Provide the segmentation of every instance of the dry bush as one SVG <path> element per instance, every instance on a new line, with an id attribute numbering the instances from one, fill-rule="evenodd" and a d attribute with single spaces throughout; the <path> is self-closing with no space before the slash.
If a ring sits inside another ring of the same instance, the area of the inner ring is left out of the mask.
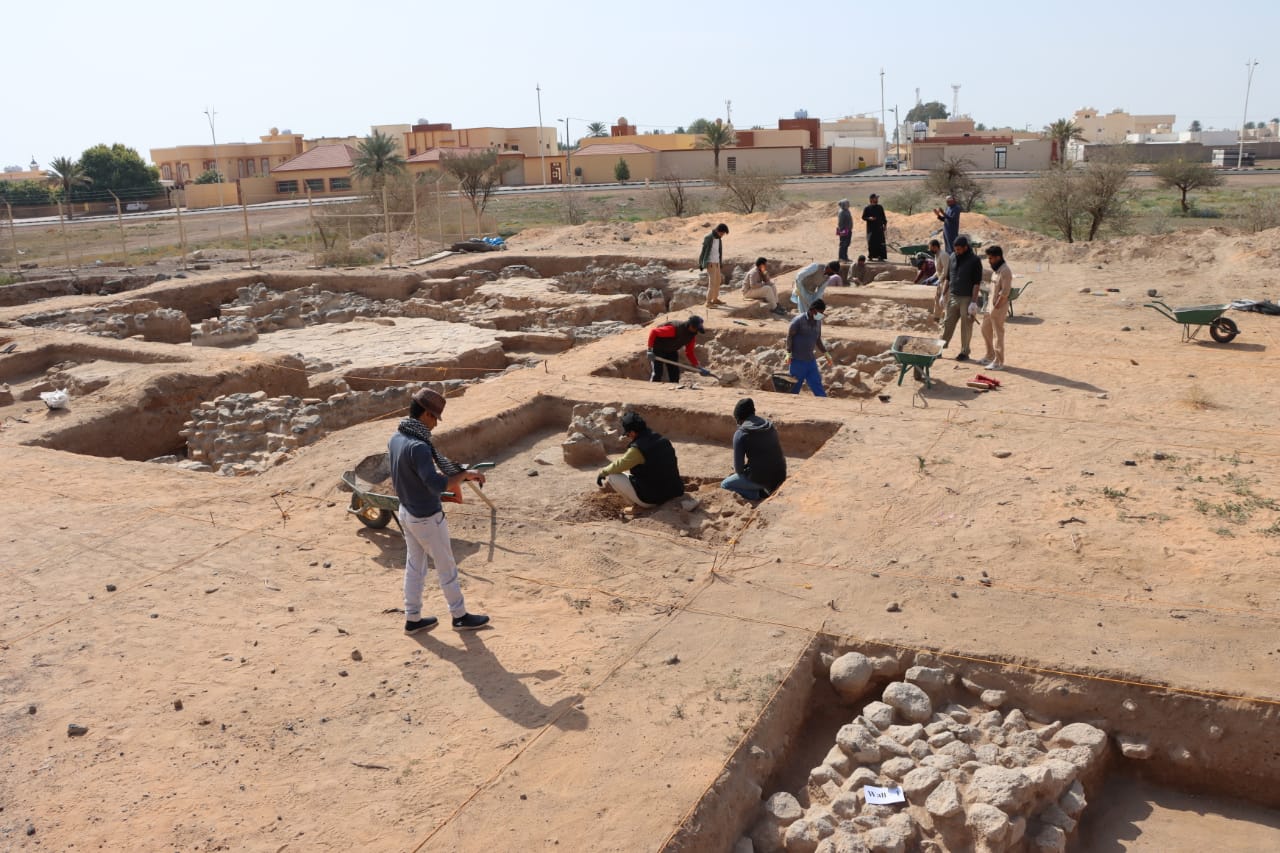
<path id="1" fill-rule="evenodd" d="M 668 174 L 659 179 L 661 185 L 659 201 L 660 208 L 667 217 L 682 217 L 694 213 L 693 204 L 687 183 L 679 177 L 673 174 Z"/>
<path id="2" fill-rule="evenodd" d="M 1242 228 L 1253 233 L 1280 227 L 1280 194 L 1263 192 L 1249 194 L 1237 210 L 1237 216 Z"/>
<path id="3" fill-rule="evenodd" d="M 903 214 L 908 216 L 926 210 L 928 201 L 931 197 L 924 187 L 917 185 L 910 185 L 888 196 L 885 205 L 890 211 Z"/>
<path id="4" fill-rule="evenodd" d="M 570 225 L 582 225 L 586 220 L 586 210 L 577 193 L 570 189 L 566 189 L 561 193 L 564 205 L 564 221 Z"/>
<path id="5" fill-rule="evenodd" d="M 1188 390 L 1184 398 L 1184 402 L 1191 408 L 1200 411 L 1211 410 L 1219 408 L 1218 404 L 1213 400 L 1205 389 L 1198 384 L 1193 384 Z"/>
<path id="6" fill-rule="evenodd" d="M 716 177 L 717 184 L 725 190 L 724 204 L 727 209 L 740 214 L 750 214 L 758 210 L 765 210 L 782 199 L 782 178 L 777 175 L 761 173 L 753 170 L 744 170 L 732 173 L 722 173 Z"/>

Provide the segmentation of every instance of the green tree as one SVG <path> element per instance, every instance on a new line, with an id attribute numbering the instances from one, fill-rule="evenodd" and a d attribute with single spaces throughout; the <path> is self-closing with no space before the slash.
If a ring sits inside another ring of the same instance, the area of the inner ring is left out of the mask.
<path id="1" fill-rule="evenodd" d="M 1192 132 L 1201 132 L 1202 128 L 1201 122 L 1198 120 L 1194 120 L 1190 123 L 1189 130 Z"/>
<path id="2" fill-rule="evenodd" d="M 1224 183 L 1223 175 L 1206 164 L 1197 162 L 1188 162 L 1182 159 L 1175 159 L 1157 164 L 1152 172 L 1163 188 L 1177 188 L 1181 193 L 1181 209 L 1184 214 L 1190 210 L 1187 198 L 1189 192 L 1201 188 L 1217 187 Z"/>
<path id="3" fill-rule="evenodd" d="M 223 177 L 220 172 L 215 169 L 208 169 L 201 173 L 194 181 L 195 184 L 211 184 L 223 182 Z"/>
<path id="4" fill-rule="evenodd" d="M 1247 121 L 1244 125 L 1244 130 L 1252 130 L 1256 128 L 1255 122 L 1251 121 Z"/>
<path id="5" fill-rule="evenodd" d="M 104 144 L 96 145 L 84 151 L 79 162 L 97 190 L 107 190 L 136 197 L 160 192 L 160 177 L 158 169 L 145 163 L 136 150 L 116 142 L 109 147 Z"/>
<path id="6" fill-rule="evenodd" d="M 588 136 L 597 138 L 609 136 L 609 131 L 607 126 L 604 122 L 590 122 L 587 126 Z"/>
<path id="7" fill-rule="evenodd" d="M 709 124 L 696 144 L 698 148 L 711 149 L 713 153 L 715 174 L 719 174 L 720 168 L 720 151 L 724 148 L 733 146 L 736 142 L 736 136 L 732 125 L 726 124 L 717 119 L 714 124 Z"/>
<path id="8" fill-rule="evenodd" d="M 406 167 L 404 159 L 399 153 L 397 144 L 391 136 L 376 130 L 357 145 L 357 154 L 352 163 L 351 172 L 352 176 L 358 179 L 368 181 L 373 189 L 381 189 L 388 178 L 403 173 Z"/>
<path id="9" fill-rule="evenodd" d="M 445 155 L 441 160 L 442 167 L 460 182 L 459 190 L 469 199 L 478 224 L 483 212 L 495 188 L 501 183 L 502 169 L 497 151 L 490 149 L 457 155 Z"/>
<path id="10" fill-rule="evenodd" d="M 911 123 L 920 121 L 927 122 L 933 119 L 945 119 L 949 117 L 949 112 L 943 103 L 935 101 L 917 104 L 906 113 L 906 122 Z"/>
<path id="11" fill-rule="evenodd" d="M 1065 162 L 1067 147 L 1071 141 L 1085 141 L 1083 129 L 1071 119 L 1061 118 L 1046 126 L 1045 132 L 1048 137 L 1056 143 L 1056 150 L 1054 154 L 1054 162 Z"/>
<path id="12" fill-rule="evenodd" d="M 85 172 L 79 161 L 74 161 L 66 157 L 57 157 L 50 164 L 51 180 L 59 189 L 59 200 L 68 203 L 67 217 L 72 219 L 72 213 L 70 205 L 74 198 L 74 191 L 78 188 L 90 185 L 92 181 Z"/>
<path id="13" fill-rule="evenodd" d="M 686 132 L 690 134 L 701 135 L 706 133 L 708 129 L 712 127 L 714 123 L 708 119 L 702 118 L 698 118 L 689 124 Z"/>
<path id="14" fill-rule="evenodd" d="M 0 198 L 5 200 L 15 205 L 44 205 L 54 203 L 53 195 L 48 185 L 34 180 L 22 181 L 0 181 Z"/>
<path id="15" fill-rule="evenodd" d="M 620 157 L 614 167 L 614 172 L 616 180 L 621 183 L 629 180 L 631 176 L 629 166 L 624 159 Z"/>

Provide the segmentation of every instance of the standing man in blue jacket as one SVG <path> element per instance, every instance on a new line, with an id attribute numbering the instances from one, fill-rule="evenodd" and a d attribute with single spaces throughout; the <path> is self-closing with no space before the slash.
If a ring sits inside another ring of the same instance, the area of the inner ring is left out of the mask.
<path id="1" fill-rule="evenodd" d="M 955 242 L 959 234 L 961 209 L 954 195 L 947 195 L 946 200 L 946 209 L 935 208 L 933 212 L 938 220 L 943 223 L 944 245 L 945 250 L 948 255 L 953 254 Z"/>
<path id="2" fill-rule="evenodd" d="M 388 444 L 391 478 L 400 503 L 398 517 L 407 548 L 404 582 L 405 612 L 405 633 L 410 635 L 433 629 L 439 621 L 433 616 L 421 617 L 422 600 L 428 557 L 433 565 L 450 611 L 453 627 L 458 630 L 475 630 L 489 623 L 489 616 L 468 613 L 458 579 L 458 568 L 453 556 L 448 525 L 441 506 L 441 493 L 447 490 L 457 494 L 465 481 L 485 482 L 482 474 L 469 471 L 440 454 L 433 445 L 431 432 L 440 422 L 447 401 L 439 392 L 423 387 L 411 396 L 409 417 L 403 419 Z"/>

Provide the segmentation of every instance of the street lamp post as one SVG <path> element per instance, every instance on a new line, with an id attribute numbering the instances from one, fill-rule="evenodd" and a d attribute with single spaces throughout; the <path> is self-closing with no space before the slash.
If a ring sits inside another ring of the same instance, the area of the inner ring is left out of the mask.
<path id="1" fill-rule="evenodd" d="M 1257 60 L 1246 61 L 1247 75 L 1247 79 L 1246 94 L 1238 150 L 1237 171 L 1243 170 L 1243 154 L 1245 127 L 1247 123 L 1247 111 L 1252 79 L 1255 70 L 1259 63 Z"/>
<path id="2" fill-rule="evenodd" d="M 217 179 L 219 203 L 219 207 L 223 206 L 224 202 L 223 197 L 222 182 L 222 178 L 218 161 L 218 149 L 216 139 L 215 121 L 216 115 L 216 109 L 209 107 L 204 111 L 210 126 L 213 145 L 214 163 L 214 171 Z"/>
<path id="3" fill-rule="evenodd" d="M 573 183 L 573 175 L 571 161 L 572 147 L 569 126 L 570 118 L 563 118 L 557 120 L 564 123 L 566 134 L 566 161 L 567 181 L 571 186 Z"/>

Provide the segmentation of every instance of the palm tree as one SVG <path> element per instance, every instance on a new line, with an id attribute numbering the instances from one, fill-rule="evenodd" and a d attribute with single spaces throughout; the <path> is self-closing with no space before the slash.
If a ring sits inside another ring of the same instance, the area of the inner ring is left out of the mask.
<path id="1" fill-rule="evenodd" d="M 605 123 L 601 122 L 592 122 L 587 125 L 587 130 L 590 137 L 604 137 L 608 136 L 608 129 Z"/>
<path id="2" fill-rule="evenodd" d="M 1048 137 L 1056 143 L 1056 151 L 1055 158 L 1056 162 L 1065 162 L 1067 145 L 1072 141 L 1086 141 L 1083 129 L 1071 119 L 1063 118 L 1055 121 L 1045 128 Z"/>
<path id="3" fill-rule="evenodd" d="M 67 217 L 72 219 L 71 198 L 73 188 L 90 185 L 93 181 L 85 172 L 80 162 L 67 157 L 60 157 L 54 159 L 50 164 L 50 171 L 55 174 L 51 181 L 61 188 L 60 200 L 67 202 Z"/>
<path id="4" fill-rule="evenodd" d="M 369 181 L 375 189 L 383 186 L 387 177 L 398 175 L 404 172 L 406 165 L 405 159 L 399 154 L 395 140 L 391 136 L 376 130 L 357 145 L 357 156 L 352 160 L 351 175 L 356 178 Z"/>
<path id="5" fill-rule="evenodd" d="M 701 139 L 697 141 L 697 147 L 705 149 L 709 148 L 713 150 L 715 172 L 719 174 L 720 156 L 720 149 L 736 145 L 736 137 L 732 125 L 723 123 L 721 120 L 717 119 L 714 124 L 708 124 Z"/>

